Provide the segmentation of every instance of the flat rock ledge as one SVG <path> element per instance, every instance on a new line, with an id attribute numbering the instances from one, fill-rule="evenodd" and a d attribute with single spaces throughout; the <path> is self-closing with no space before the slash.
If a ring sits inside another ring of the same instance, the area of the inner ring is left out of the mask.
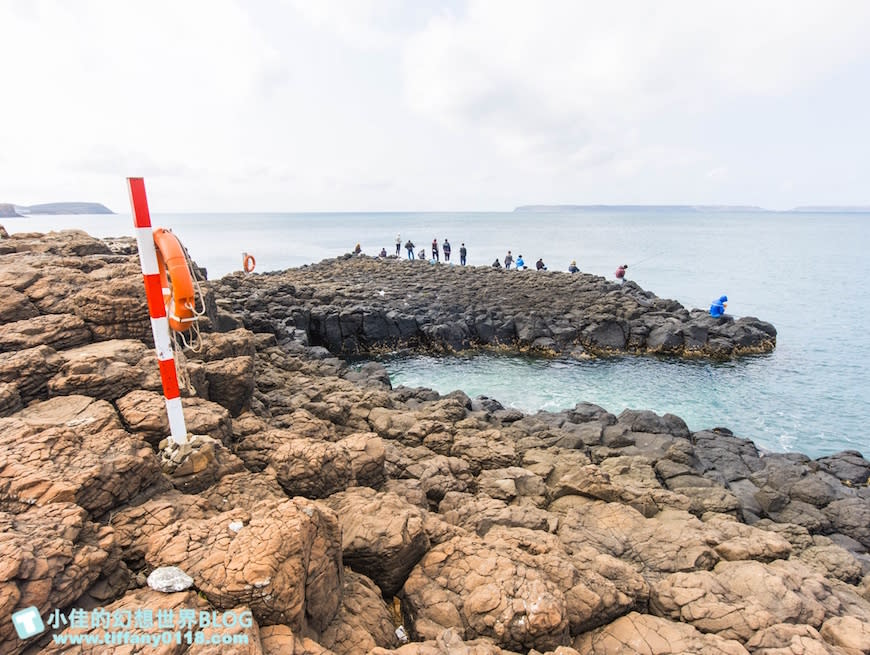
<path id="1" fill-rule="evenodd" d="M 676 301 L 659 298 L 630 281 L 620 285 L 598 276 L 550 271 L 508 271 L 486 267 L 465 267 L 391 258 L 384 259 L 349 255 L 294 269 L 260 275 L 229 275 L 211 285 L 222 309 L 232 315 L 223 319 L 259 332 L 272 332 L 281 342 L 301 330 L 312 345 L 324 346 L 332 353 L 348 355 L 405 347 L 454 351 L 478 347 L 496 347 L 588 356 L 634 353 L 724 359 L 773 351 L 777 332 L 771 324 L 752 317 L 712 318 L 706 310 L 688 310 Z"/>
<path id="2" fill-rule="evenodd" d="M 378 267 L 412 275 L 489 280 L 496 286 L 524 285 L 524 278 L 582 285 L 583 278 L 526 272 L 509 274 L 364 260 L 327 263 L 279 276 L 228 277 L 211 287 L 202 348 L 178 354 L 183 411 L 192 439 L 189 453 L 165 445 L 168 428 L 136 251 L 128 239 L 110 243 L 71 231 L 0 238 L 0 389 L 0 655 L 92 652 L 364 655 L 793 654 L 856 655 L 870 650 L 870 462 L 856 450 L 812 460 L 802 455 L 761 453 L 752 442 L 721 427 L 692 432 L 678 416 L 631 409 L 616 416 L 593 404 L 531 415 L 502 408 L 495 399 L 392 387 L 383 367 L 372 362 L 359 371 L 308 338 L 319 304 L 305 311 L 296 294 L 327 297 L 352 300 L 343 282 L 316 288 L 280 278 Z M 57 611 L 109 616 L 149 612 L 246 617 L 224 630 L 206 626 L 203 636 L 222 643 L 163 643 L 158 622 L 134 632 L 154 646 L 64 645 L 50 635 L 99 637 L 104 628 L 67 624 L 25 641 L 18 639 L 11 615 L 33 605 L 46 620 Z M 178 568 L 190 579 L 178 587 L 149 588 L 149 576 L 165 568 Z M 628 285 L 612 290 L 619 298 L 635 291 Z"/>

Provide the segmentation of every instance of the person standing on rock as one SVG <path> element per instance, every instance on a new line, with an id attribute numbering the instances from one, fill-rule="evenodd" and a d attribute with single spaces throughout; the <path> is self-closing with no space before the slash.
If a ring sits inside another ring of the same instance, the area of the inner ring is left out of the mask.
<path id="1" fill-rule="evenodd" d="M 460 255 L 460 264 L 465 267 L 466 263 L 467 250 L 464 243 L 462 243 L 459 251 Z"/>
<path id="2" fill-rule="evenodd" d="M 409 239 L 405 244 L 405 248 L 406 248 L 409 260 L 414 260 L 414 254 L 415 244 Z"/>
<path id="3" fill-rule="evenodd" d="M 445 238 L 442 248 L 444 255 L 445 262 L 450 262 L 450 256 L 452 248 L 447 238 Z"/>
<path id="4" fill-rule="evenodd" d="M 396 252 L 396 256 L 398 257 L 400 253 L 401 242 L 401 238 L 399 233 L 397 233 L 395 240 Z"/>
<path id="5" fill-rule="evenodd" d="M 432 258 L 436 261 L 440 261 L 439 254 L 439 248 L 437 238 L 433 238 L 432 245 Z"/>
<path id="6" fill-rule="evenodd" d="M 507 254 L 504 259 L 504 263 L 505 269 L 509 270 L 510 269 L 513 262 L 513 257 L 510 250 L 508 250 Z"/>

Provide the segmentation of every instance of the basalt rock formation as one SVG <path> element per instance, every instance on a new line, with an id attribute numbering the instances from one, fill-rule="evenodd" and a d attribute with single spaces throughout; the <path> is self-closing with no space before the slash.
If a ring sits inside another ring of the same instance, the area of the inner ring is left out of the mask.
<path id="1" fill-rule="evenodd" d="M 394 274 L 452 276 L 520 289 L 525 277 L 562 282 L 558 275 L 478 273 L 394 262 L 338 261 L 265 279 L 230 277 L 211 285 L 201 348 L 178 353 L 182 402 L 191 440 L 183 447 L 165 443 L 168 430 L 137 258 L 129 243 L 108 244 L 76 232 L 5 237 L 0 269 L 0 653 L 113 652 L 98 619 L 153 611 L 154 621 L 132 631 L 151 645 L 124 645 L 125 652 L 376 655 L 698 653 L 870 654 L 870 462 L 854 450 L 814 460 L 798 454 L 768 454 L 724 428 L 692 432 L 677 416 L 630 409 L 617 416 L 586 402 L 564 411 L 522 415 L 491 399 L 392 386 L 382 367 L 374 362 L 356 371 L 318 344 L 310 325 L 351 302 L 346 281 L 329 288 L 324 271 L 393 267 Z M 53 620 L 43 635 L 20 641 L 10 616 L 33 605 L 47 621 L 78 611 L 76 625 Z M 163 594 L 148 587 L 147 577 L 156 567 L 177 566 L 194 580 L 191 590 Z M 201 642 L 162 641 L 169 611 L 193 620 Z M 619 308 L 634 289 L 591 281 L 611 291 Z M 406 310 L 421 334 L 431 322 Z M 245 621 L 202 624 L 228 614 Z M 502 291 L 502 312 L 516 308 Z M 93 644 L 73 645 L 72 637 L 90 638 Z M 361 296 L 359 306 L 382 307 Z M 297 288 L 294 274 L 311 281 Z"/>
<path id="2" fill-rule="evenodd" d="M 300 268 L 256 276 L 231 275 L 211 285 L 223 308 L 252 330 L 273 332 L 280 341 L 292 337 L 296 330 L 304 331 L 312 345 L 320 345 L 337 354 L 355 354 L 402 347 L 455 350 L 484 346 L 501 346 L 580 356 L 632 353 L 725 359 L 748 354 L 770 352 L 776 345 L 776 329 L 769 323 L 753 318 L 711 318 L 706 311 L 686 309 L 676 301 L 661 299 L 630 281 L 620 285 L 592 275 L 542 271 L 509 271 L 484 267 L 434 266 L 422 261 L 347 256 Z"/>

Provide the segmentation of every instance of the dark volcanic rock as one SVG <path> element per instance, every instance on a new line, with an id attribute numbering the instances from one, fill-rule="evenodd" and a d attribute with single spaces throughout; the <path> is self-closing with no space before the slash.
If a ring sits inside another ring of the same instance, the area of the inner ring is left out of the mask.
<path id="1" fill-rule="evenodd" d="M 594 275 L 558 273 L 514 274 L 485 267 L 424 266 L 398 259 L 387 260 L 359 257 L 328 260 L 314 265 L 261 276 L 228 276 L 210 285 L 227 309 L 239 316 L 250 330 L 271 332 L 280 340 L 289 338 L 297 328 L 305 332 L 308 342 L 341 354 L 364 353 L 406 346 L 448 351 L 484 346 L 506 346 L 567 353 L 582 351 L 591 354 L 630 353 L 656 353 L 725 359 L 747 354 L 767 352 L 775 348 L 776 332 L 774 326 L 754 318 L 714 319 L 702 311 L 690 312 L 674 301 L 660 299 L 631 282 L 620 286 Z"/>

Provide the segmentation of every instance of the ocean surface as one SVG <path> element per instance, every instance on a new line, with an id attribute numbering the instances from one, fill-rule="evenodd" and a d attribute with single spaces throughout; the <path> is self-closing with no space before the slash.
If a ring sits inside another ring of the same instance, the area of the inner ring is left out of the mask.
<path id="1" fill-rule="evenodd" d="M 724 293 L 729 297 L 728 312 L 736 316 L 752 315 L 773 323 L 779 331 L 774 353 L 722 364 L 654 358 L 618 357 L 584 362 L 482 354 L 447 358 L 393 356 L 382 359 L 395 385 L 426 386 L 444 393 L 460 388 L 471 396 L 484 395 L 529 412 L 569 408 L 581 401 L 593 402 L 616 414 L 629 407 L 681 416 L 693 430 L 723 426 L 771 451 L 798 451 L 816 457 L 851 448 L 870 457 L 870 388 L 867 371 L 870 360 L 870 340 L 865 324 L 870 308 L 870 295 L 864 285 L 870 277 L 870 214 L 771 212 L 709 212 L 598 210 L 545 213 L 344 213 L 156 214 L 152 224 L 172 228 L 212 279 L 241 268 L 243 251 L 256 256 L 257 272 L 283 270 L 348 252 L 359 242 L 364 253 L 394 252 L 396 233 L 428 251 L 433 238 L 450 240 L 456 262 L 461 242 L 468 246 L 468 264 L 487 266 L 510 250 L 531 266 L 540 256 L 551 270 L 565 270 L 573 259 L 583 271 L 611 278 L 617 265 L 629 264 L 628 277 L 658 296 L 677 300 L 688 308 L 704 307 Z M 0 219 L 9 232 L 78 228 L 100 237 L 133 234 L 130 214 L 104 216 L 34 216 Z"/>

